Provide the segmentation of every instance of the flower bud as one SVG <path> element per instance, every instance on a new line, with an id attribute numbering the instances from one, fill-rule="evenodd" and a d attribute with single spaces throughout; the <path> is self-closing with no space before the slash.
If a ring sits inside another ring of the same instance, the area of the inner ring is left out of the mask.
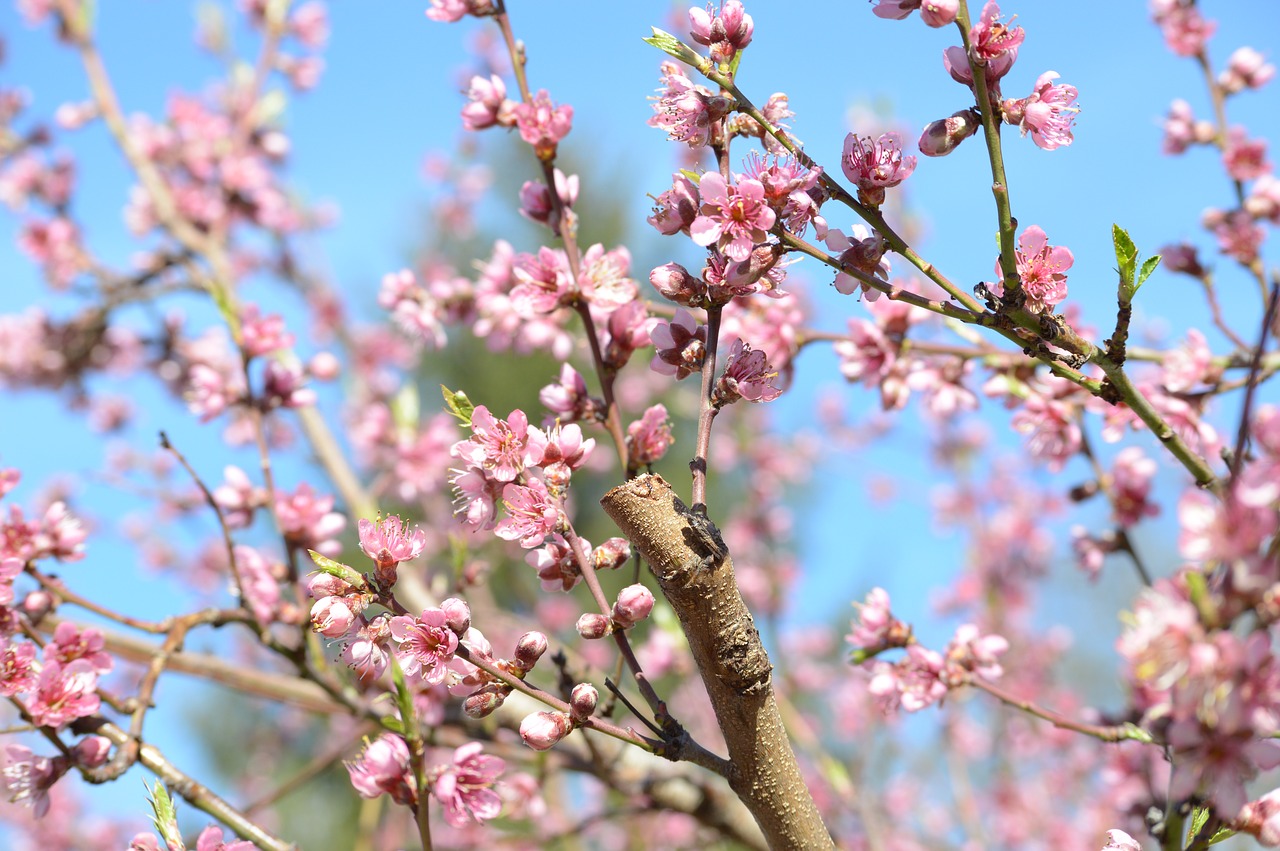
<path id="1" fill-rule="evenodd" d="M 705 300 L 707 284 L 700 278 L 695 277 L 680 264 L 672 262 L 652 269 L 649 278 L 650 282 L 659 293 L 668 300 L 684 306 L 697 306 Z"/>
<path id="2" fill-rule="evenodd" d="M 463 702 L 463 711 L 470 718 L 479 719 L 487 716 L 500 707 L 505 700 L 506 694 L 492 690 L 480 690 L 466 697 Z"/>
<path id="3" fill-rule="evenodd" d="M 654 605 L 655 600 L 651 591 L 642 585 L 636 584 L 625 588 L 620 591 L 612 611 L 613 619 L 618 626 L 629 627 L 648 617 Z"/>
<path id="4" fill-rule="evenodd" d="M 336 596 L 326 596 L 316 601 L 311 610 L 311 621 L 313 629 L 328 638 L 340 638 L 349 633 L 357 614 L 350 609 L 345 598 Z"/>
<path id="5" fill-rule="evenodd" d="M 518 641 L 515 654 L 514 663 L 521 669 L 527 672 L 533 669 L 539 658 L 546 652 L 548 645 L 548 640 L 542 632 L 532 631 L 523 635 Z"/>
<path id="6" fill-rule="evenodd" d="M 541 711 L 526 716 L 520 725 L 520 734 L 523 741 L 530 748 L 539 751 L 547 750 L 570 733 L 573 727 L 570 717 L 563 712 Z"/>
<path id="7" fill-rule="evenodd" d="M 577 621 L 576 628 L 581 637 L 591 640 L 603 638 L 611 632 L 611 624 L 609 618 L 597 613 L 585 613 Z"/>
<path id="8" fill-rule="evenodd" d="M 613 536 L 594 549 L 592 557 L 596 571 L 617 569 L 627 562 L 631 556 L 630 543 L 624 538 Z"/>
<path id="9" fill-rule="evenodd" d="M 965 139 L 974 134 L 980 127 L 980 116 L 971 109 L 957 111 L 947 118 L 931 122 L 925 129 L 920 138 L 918 145 L 920 152 L 927 156 L 940 157 L 949 154 Z"/>
<path id="10" fill-rule="evenodd" d="M 330 352 L 324 351 L 316 354 L 308 361 L 307 372 L 315 379 L 321 381 L 328 381 L 337 378 L 341 371 L 341 364 L 337 357 Z"/>
<path id="11" fill-rule="evenodd" d="M 594 712 L 597 705 L 599 696 L 598 691 L 594 686 L 586 683 L 580 683 L 574 687 L 571 693 L 570 702 L 572 717 L 575 722 L 580 723 L 591 716 Z"/>
<path id="12" fill-rule="evenodd" d="M 468 604 L 463 600 L 456 598 L 448 598 L 441 603 L 440 608 L 444 613 L 446 625 L 454 632 L 460 635 L 464 634 L 471 627 L 471 614 Z"/>
<path id="13" fill-rule="evenodd" d="M 23 611 L 32 623 L 37 624 L 55 608 L 56 600 L 49 592 L 42 590 L 36 590 L 27 594 L 21 605 Z"/>
<path id="14" fill-rule="evenodd" d="M 98 767 L 107 761 L 111 745 L 110 739 L 100 735 L 89 735 L 76 744 L 72 750 L 72 755 L 77 766 L 88 768 Z"/>

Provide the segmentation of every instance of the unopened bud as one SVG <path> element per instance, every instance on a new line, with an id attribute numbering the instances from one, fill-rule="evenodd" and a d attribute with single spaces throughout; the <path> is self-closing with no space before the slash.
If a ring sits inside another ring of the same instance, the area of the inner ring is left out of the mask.
<path id="1" fill-rule="evenodd" d="M 563 712 L 541 711 L 526 716 L 520 725 L 520 734 L 523 741 L 530 748 L 540 751 L 549 749 L 571 732 L 573 727 L 570 717 Z"/>
<path id="2" fill-rule="evenodd" d="M 597 613 L 586 613 L 581 616 L 577 622 L 576 627 L 578 632 L 582 638 L 592 640 L 602 638 L 610 633 L 611 629 L 610 618 Z"/>
<path id="3" fill-rule="evenodd" d="M 513 662 L 524 671 L 531 671 L 538 660 L 545 652 L 548 646 L 548 640 L 542 632 L 532 631 L 522 635 L 518 642 Z"/>
<path id="4" fill-rule="evenodd" d="M 107 760 L 111 746 L 110 740 L 100 735 L 89 735 L 76 744 L 72 750 L 73 759 L 77 765 L 87 768 L 93 768 L 104 764 Z"/>
<path id="5" fill-rule="evenodd" d="M 975 111 L 969 109 L 957 111 L 947 118 L 933 121 L 924 130 L 918 144 L 919 149 L 925 156 L 940 157 L 949 154 L 965 139 L 973 135 L 980 126 L 980 117 Z"/>
<path id="6" fill-rule="evenodd" d="M 607 540 L 594 549 L 592 557 L 596 571 L 616 569 L 620 567 L 629 560 L 631 553 L 630 544 L 625 538 L 614 537 Z"/>
<path id="7" fill-rule="evenodd" d="M 444 612 L 446 625 L 454 632 L 460 635 L 465 633 L 471 627 L 471 614 L 468 604 L 459 598 L 448 598 L 441 603 L 440 608 Z"/>
<path id="8" fill-rule="evenodd" d="M 598 691 L 594 686 L 586 683 L 580 683 L 573 688 L 570 699 L 570 704 L 573 721 L 580 723 L 593 714 L 596 708 L 599 696 Z"/>
<path id="9" fill-rule="evenodd" d="M 490 690 L 482 690 L 474 693 L 465 698 L 463 702 L 463 711 L 470 718 L 479 719 L 487 716 L 500 707 L 505 700 L 506 694 Z"/>
<path id="10" fill-rule="evenodd" d="M 612 611 L 613 620 L 620 626 L 629 627 L 648 617 L 654 605 L 655 600 L 651 591 L 642 585 L 636 584 L 625 588 L 620 591 Z"/>
<path id="11" fill-rule="evenodd" d="M 33 624 L 37 624 L 56 607 L 56 600 L 49 592 L 42 590 L 36 590 L 27 594 L 22 603 L 22 609 L 24 613 Z"/>
<path id="12" fill-rule="evenodd" d="M 701 304 L 706 297 L 707 285 L 703 280 L 692 275 L 682 265 L 672 262 L 655 268 L 650 272 L 649 281 L 659 293 L 668 300 L 684 306 L 696 306 Z"/>

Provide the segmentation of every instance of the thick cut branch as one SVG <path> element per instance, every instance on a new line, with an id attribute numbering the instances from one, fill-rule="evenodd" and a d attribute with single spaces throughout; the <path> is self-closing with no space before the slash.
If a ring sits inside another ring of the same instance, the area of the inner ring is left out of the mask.
<path id="1" fill-rule="evenodd" d="M 770 661 L 734 579 L 732 564 L 716 532 L 704 518 L 689 511 L 660 476 L 646 474 L 612 490 L 603 497 L 601 505 L 650 566 L 682 625 L 729 750 L 728 782 L 754 816 L 771 848 L 833 849 L 834 845 L 802 778 L 772 692 Z"/>

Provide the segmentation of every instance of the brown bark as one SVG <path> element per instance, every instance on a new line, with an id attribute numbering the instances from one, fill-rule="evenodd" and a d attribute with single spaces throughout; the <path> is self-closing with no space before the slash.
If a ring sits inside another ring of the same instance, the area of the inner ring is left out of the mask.
<path id="1" fill-rule="evenodd" d="M 729 751 L 728 782 L 753 815 L 772 849 L 832 849 L 834 845 L 801 775 L 774 698 L 771 683 L 771 665 L 749 611 L 737 587 L 731 561 L 711 526 L 688 510 L 661 476 L 644 475 L 612 490 L 601 500 L 604 509 L 648 563 L 683 627 Z"/>

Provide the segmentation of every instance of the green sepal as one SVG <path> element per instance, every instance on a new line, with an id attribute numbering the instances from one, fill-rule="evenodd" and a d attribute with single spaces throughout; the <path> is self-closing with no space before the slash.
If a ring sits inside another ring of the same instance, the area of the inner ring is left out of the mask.
<path id="1" fill-rule="evenodd" d="M 403 736 L 405 731 L 405 727 L 400 718 L 388 715 L 381 718 L 380 723 L 383 728 L 390 732 Z"/>
<path id="2" fill-rule="evenodd" d="M 365 588 L 366 582 L 365 577 L 361 573 L 346 565 L 335 561 L 313 550 L 307 550 L 316 566 L 318 572 L 330 574 L 357 588 Z"/>
<path id="3" fill-rule="evenodd" d="M 695 68 L 701 68 L 706 60 L 696 51 L 682 42 L 675 36 L 656 27 L 652 27 L 653 35 L 642 40 L 646 43 L 659 49 L 676 59 Z"/>
<path id="4" fill-rule="evenodd" d="M 447 410 L 469 427 L 475 406 L 463 391 L 452 391 L 442 384 L 441 389 Z"/>

